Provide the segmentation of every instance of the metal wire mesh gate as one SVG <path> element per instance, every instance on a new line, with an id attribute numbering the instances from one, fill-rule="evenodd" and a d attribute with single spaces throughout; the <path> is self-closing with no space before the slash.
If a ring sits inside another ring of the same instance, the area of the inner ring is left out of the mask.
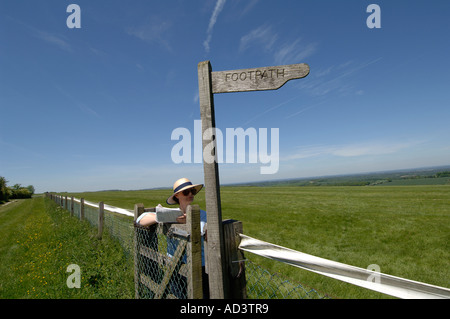
<path id="1" fill-rule="evenodd" d="M 187 298 L 187 265 L 186 267 L 187 255 L 186 248 L 189 237 L 177 234 L 161 224 L 145 227 L 135 224 L 136 248 L 135 262 L 136 280 L 136 298 L 163 299 L 183 299 Z M 173 252 L 172 256 L 169 252 Z"/>
<path id="2" fill-rule="evenodd" d="M 155 224 L 148 227 L 144 227 L 135 222 L 134 226 L 135 264 L 135 296 L 138 300 L 142 298 L 159 299 L 184 299 L 189 298 L 194 299 L 203 297 L 202 278 L 202 270 L 199 207 L 195 205 L 187 208 L 187 223 L 183 225 Z M 135 221 L 143 212 L 153 212 L 154 208 L 145 209 L 142 204 L 136 204 L 135 209 Z"/>

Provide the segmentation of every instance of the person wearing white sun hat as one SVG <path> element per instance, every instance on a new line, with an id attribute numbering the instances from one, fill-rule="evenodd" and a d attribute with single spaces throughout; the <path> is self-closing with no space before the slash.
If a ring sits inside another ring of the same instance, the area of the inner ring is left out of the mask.
<path id="1" fill-rule="evenodd" d="M 178 204 L 181 211 L 184 214 L 176 219 L 178 223 L 186 223 L 186 210 L 187 206 L 191 204 L 194 200 L 194 196 L 203 188 L 203 184 L 193 184 L 189 179 L 185 178 L 181 178 L 176 181 L 173 186 L 173 194 L 167 198 L 166 203 L 170 205 Z M 154 213 L 145 213 L 140 216 L 137 221 L 140 225 L 145 226 L 149 226 L 157 223 L 156 216 Z M 203 235 L 204 222 L 206 224 L 206 212 L 201 210 L 201 231 Z"/>
<path id="2" fill-rule="evenodd" d="M 186 223 L 186 212 L 187 206 L 191 204 L 194 200 L 195 195 L 203 188 L 203 184 L 193 184 L 188 178 L 181 178 L 176 181 L 173 186 L 173 193 L 167 198 L 166 203 L 170 205 L 178 204 L 180 209 L 183 214 L 175 219 L 179 223 Z M 201 247 L 202 261 L 203 285 L 203 293 L 205 299 L 209 297 L 208 277 L 205 271 L 204 242 L 206 239 L 206 211 L 200 209 L 200 230 L 202 237 L 202 243 Z M 141 215 L 136 222 L 143 226 L 149 226 L 157 223 L 156 217 L 155 213 L 148 212 Z M 172 257 L 178 245 L 178 240 L 168 239 L 167 252 L 170 257 Z M 180 289 L 179 287 L 184 285 L 170 285 L 173 294 L 182 299 L 186 297 L 186 291 Z M 185 281 L 185 278 L 177 278 L 176 281 Z"/>

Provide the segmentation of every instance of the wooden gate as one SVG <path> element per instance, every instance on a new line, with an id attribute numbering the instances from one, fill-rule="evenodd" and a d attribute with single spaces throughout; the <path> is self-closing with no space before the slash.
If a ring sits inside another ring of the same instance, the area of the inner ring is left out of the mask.
<path id="1" fill-rule="evenodd" d="M 188 206 L 186 214 L 187 218 L 187 224 L 156 224 L 149 227 L 144 227 L 136 223 L 137 218 L 144 212 L 155 212 L 155 208 L 144 208 L 144 204 L 135 204 L 134 240 L 135 286 L 135 296 L 138 300 L 142 298 L 157 299 L 198 299 L 203 297 L 202 284 L 202 268 L 200 224 L 200 210 L 198 205 Z"/>

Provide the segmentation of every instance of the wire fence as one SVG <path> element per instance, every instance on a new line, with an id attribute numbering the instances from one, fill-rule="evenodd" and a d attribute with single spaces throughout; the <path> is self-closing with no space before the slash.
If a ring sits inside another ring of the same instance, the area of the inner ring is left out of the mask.
<path id="1" fill-rule="evenodd" d="M 107 231 L 108 235 L 118 240 L 123 248 L 126 256 L 130 258 L 135 258 L 135 280 L 136 298 L 147 299 L 184 299 L 189 298 L 188 270 L 189 266 L 188 250 L 189 234 L 181 227 L 170 227 L 166 224 L 156 224 L 150 227 L 143 227 L 133 222 L 133 212 L 105 205 L 101 203 L 94 203 L 75 198 L 51 194 L 46 195 L 78 219 L 87 221 L 94 227 Z M 320 293 L 278 273 L 274 273 L 255 263 L 251 259 L 251 253 L 245 255 L 245 272 L 247 295 L 247 299 L 316 299 L 331 298 L 327 295 Z M 206 275 L 203 266 L 201 290 L 203 297 L 207 297 L 208 284 Z"/>
<path id="2" fill-rule="evenodd" d="M 102 219 L 99 219 L 100 209 L 101 203 L 94 203 L 70 197 L 61 197 L 60 201 L 60 205 L 70 212 L 75 217 L 79 219 L 88 221 L 93 227 L 98 227 L 101 222 L 102 231 L 106 230 L 110 236 L 118 240 L 124 249 L 125 254 L 128 256 L 132 256 L 133 252 L 133 222 L 132 211 L 127 215 L 122 214 L 103 208 L 103 215 Z"/>
<path id="3" fill-rule="evenodd" d="M 248 259 L 250 254 L 246 254 L 246 274 L 247 298 L 250 299 L 332 299 L 329 295 L 321 293 L 313 289 L 286 277 L 279 273 L 273 273 Z"/>

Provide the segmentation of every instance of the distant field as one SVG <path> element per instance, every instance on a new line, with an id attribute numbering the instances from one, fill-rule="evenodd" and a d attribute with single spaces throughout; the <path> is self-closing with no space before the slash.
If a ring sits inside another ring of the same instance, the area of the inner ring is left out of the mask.
<path id="1" fill-rule="evenodd" d="M 274 186 L 266 187 L 243 186 L 245 187 L 230 186 L 221 188 L 223 219 L 230 218 L 243 221 L 244 234 L 266 241 L 306 253 L 363 268 L 367 268 L 371 264 L 378 264 L 383 273 L 450 288 L 450 185 L 384 186 L 373 187 L 342 186 L 324 187 Z M 387 296 L 360 288 L 277 262 L 250 255 L 248 258 L 273 272 L 279 272 L 284 276 L 337 298 L 386 298 Z M 133 209 L 135 203 L 143 203 L 147 207 L 165 203 L 165 199 L 170 195 L 171 189 L 160 190 L 103 192 L 68 194 L 91 201 L 103 201 L 107 204 L 124 208 Z M 204 191 L 196 196 L 196 203 L 205 208 Z"/>
<path id="2" fill-rule="evenodd" d="M 390 186 L 394 186 L 421 185 L 450 185 L 450 178 L 448 177 L 443 177 L 439 178 L 429 178 L 407 179 L 402 179 L 394 180 L 388 183 L 382 185 Z"/>

